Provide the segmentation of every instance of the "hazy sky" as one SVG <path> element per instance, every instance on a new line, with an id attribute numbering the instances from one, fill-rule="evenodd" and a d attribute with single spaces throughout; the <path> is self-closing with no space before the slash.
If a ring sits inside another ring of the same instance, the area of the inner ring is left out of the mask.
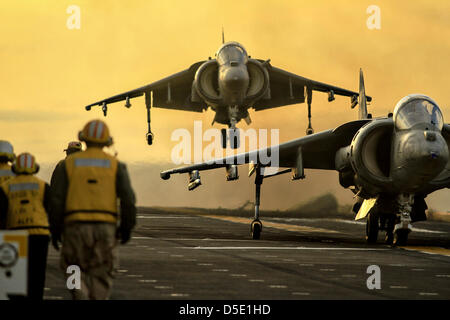
<path id="1" fill-rule="evenodd" d="M 390 113 L 399 99 L 410 93 L 423 93 L 429 95 L 440 105 L 447 123 L 450 118 L 449 62 L 450 52 L 450 1 L 420 1 L 260 1 L 147 1 L 16 0 L 0 2 L 0 138 L 13 142 L 16 152 L 28 151 L 36 155 L 38 161 L 49 166 L 61 158 L 67 142 L 76 138 L 77 133 L 89 119 L 103 117 L 99 108 L 88 112 L 83 109 L 86 104 L 147 84 L 186 68 L 195 62 L 213 57 L 221 42 L 221 27 L 225 28 L 225 39 L 241 42 L 253 58 L 271 59 L 272 65 L 315 80 L 354 90 L 358 90 L 358 71 L 361 66 L 365 74 L 366 92 L 374 98 L 369 111 L 376 116 Z M 177 144 L 169 139 L 176 128 L 192 129 L 194 120 L 203 120 L 203 127 L 208 128 L 214 116 L 211 110 L 201 114 L 153 108 L 151 121 L 156 140 L 151 148 L 145 144 L 146 116 L 143 98 L 136 98 L 131 109 L 124 108 L 122 103 L 111 105 L 106 120 L 114 137 L 119 157 L 130 165 L 170 164 L 171 149 Z M 304 135 L 307 124 L 306 104 L 250 113 L 254 128 L 280 128 L 280 141 L 286 141 Z M 324 130 L 356 118 L 358 111 L 349 109 L 349 99 L 337 97 L 334 102 L 328 103 L 326 94 L 316 93 L 313 98 L 313 126 L 316 131 Z M 365 11 L 371 4 L 381 8 L 381 30 L 369 30 L 365 24 L 369 16 Z M 66 11 L 69 5 L 78 5 L 81 11 L 81 29 L 67 29 L 66 22 L 70 15 Z M 148 179 L 152 185 L 167 187 L 169 183 L 152 174 Z M 141 204 L 150 204 L 140 183 L 136 190 Z M 441 207 L 450 208 L 448 188 L 439 199 Z M 286 200 L 277 201 L 275 197 L 270 206 L 286 208 Z M 175 199 L 182 193 L 177 184 L 170 192 Z M 184 204 L 198 204 L 202 197 L 196 200 L 182 197 Z M 335 174 L 326 184 L 339 189 Z M 226 183 L 221 180 L 215 187 L 219 188 Z M 160 200 L 154 199 L 155 204 L 169 202 Z M 351 201 L 351 193 L 347 191 L 347 201 Z M 239 127 L 249 128 L 244 122 Z"/>

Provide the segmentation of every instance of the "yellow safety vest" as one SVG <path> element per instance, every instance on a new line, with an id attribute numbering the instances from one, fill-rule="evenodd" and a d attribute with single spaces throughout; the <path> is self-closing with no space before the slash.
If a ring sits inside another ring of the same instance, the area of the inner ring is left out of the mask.
<path id="1" fill-rule="evenodd" d="M 92 222 L 105 222 L 116 223 L 118 214 L 116 188 L 116 176 L 118 164 L 117 159 L 105 153 L 99 148 L 89 148 L 84 151 L 75 153 L 68 156 L 65 161 L 68 180 L 68 189 L 66 198 L 65 217 L 65 222 L 75 221 Z"/>
<path id="2" fill-rule="evenodd" d="M 4 182 L 14 177 L 16 175 L 12 172 L 10 164 L 5 163 L 0 163 L 0 185 Z"/>
<path id="3" fill-rule="evenodd" d="M 43 204 L 44 200 L 45 182 L 38 178 L 32 175 L 17 175 L 17 176 L 5 182 L 2 186 L 4 192 L 8 199 L 8 210 L 7 215 L 6 228 L 10 230 L 25 230 L 32 235 L 49 235 L 49 224 L 47 214 Z"/>

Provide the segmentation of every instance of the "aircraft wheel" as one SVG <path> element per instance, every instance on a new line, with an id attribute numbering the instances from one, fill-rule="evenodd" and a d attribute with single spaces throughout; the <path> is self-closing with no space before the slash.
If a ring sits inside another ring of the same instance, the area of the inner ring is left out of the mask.
<path id="1" fill-rule="evenodd" d="M 391 245 L 393 244 L 394 236 L 393 232 L 391 231 L 387 231 L 386 233 L 385 240 L 385 244 Z"/>
<path id="2" fill-rule="evenodd" d="M 394 233 L 394 237 L 393 244 L 397 246 L 402 246 L 406 245 L 409 233 L 409 230 L 407 229 L 399 229 Z"/>
<path id="3" fill-rule="evenodd" d="M 390 245 L 392 245 L 394 240 L 394 234 L 393 229 L 394 231 L 395 217 L 393 216 L 388 218 L 387 217 L 386 225 L 386 229 L 385 244 Z"/>
<path id="4" fill-rule="evenodd" d="M 373 212 L 370 212 L 367 217 L 366 228 L 366 241 L 371 244 L 376 243 L 378 237 L 379 227 L 379 219 L 378 215 Z"/>
<path id="5" fill-rule="evenodd" d="M 260 239 L 260 235 L 262 230 L 262 223 L 258 220 L 254 220 L 251 225 L 251 231 L 252 237 L 254 240 L 258 240 Z"/>
<path id="6" fill-rule="evenodd" d="M 146 136 L 147 142 L 148 145 L 152 145 L 154 136 L 153 133 L 149 132 Z"/>

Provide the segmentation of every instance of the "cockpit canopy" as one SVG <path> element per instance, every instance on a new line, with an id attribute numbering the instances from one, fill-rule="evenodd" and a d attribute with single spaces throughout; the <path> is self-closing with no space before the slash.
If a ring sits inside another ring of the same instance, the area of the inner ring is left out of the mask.
<path id="1" fill-rule="evenodd" d="M 423 123 L 432 125 L 437 130 L 441 131 L 444 123 L 441 111 L 435 102 L 430 98 L 424 95 L 413 94 L 415 95 L 409 95 L 401 99 L 397 104 L 395 108 L 393 117 L 396 128 L 400 130 L 410 129 L 411 128 L 418 124 Z"/>
<path id="2" fill-rule="evenodd" d="M 216 54 L 216 58 L 219 65 L 222 65 L 230 63 L 246 64 L 248 60 L 248 56 L 246 51 L 243 46 L 236 42 L 227 42 L 220 48 Z"/>

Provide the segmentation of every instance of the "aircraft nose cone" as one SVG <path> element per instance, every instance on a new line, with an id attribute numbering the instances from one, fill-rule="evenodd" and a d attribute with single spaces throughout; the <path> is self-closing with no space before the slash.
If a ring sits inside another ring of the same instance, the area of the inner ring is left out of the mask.
<path id="1" fill-rule="evenodd" d="M 427 150 L 422 153 L 417 155 L 417 160 L 418 168 L 417 170 L 425 175 L 433 176 L 439 174 L 443 170 L 446 165 L 448 161 L 448 150 L 443 148 L 436 148 L 433 146 Z"/>
<path id="2" fill-rule="evenodd" d="M 428 151 L 422 155 L 417 158 L 417 172 L 421 174 L 422 176 L 426 176 L 433 177 L 439 174 L 445 167 L 448 161 L 448 153 L 444 152 L 436 151 Z"/>
<path id="3" fill-rule="evenodd" d="M 402 153 L 401 153 L 404 158 L 404 164 L 408 167 L 417 175 L 424 177 L 433 177 L 439 174 L 443 170 L 447 163 L 449 158 L 449 152 L 447 144 L 441 135 L 437 132 L 427 132 L 413 131 L 405 136 Z"/>
<path id="4" fill-rule="evenodd" d="M 422 155 L 423 162 L 429 162 L 429 167 L 438 167 L 441 165 L 445 166 L 448 161 L 449 155 L 449 151 L 447 145 L 445 141 L 440 134 L 437 134 L 436 132 L 424 131 L 425 141 L 425 148 L 423 156 Z"/>
<path id="5" fill-rule="evenodd" d="M 438 151 L 429 151 L 420 158 L 420 162 L 422 162 L 424 167 L 422 168 L 427 169 L 433 171 L 437 168 L 442 167 L 440 166 L 445 166 L 448 160 L 448 157 L 444 154 Z"/>
<path id="6" fill-rule="evenodd" d="M 229 67 L 224 73 L 223 82 L 226 89 L 231 92 L 244 91 L 247 89 L 249 81 L 249 77 L 247 71 L 240 67 Z"/>
<path id="7" fill-rule="evenodd" d="M 432 160 L 435 160 L 439 158 L 439 152 L 432 151 L 431 153 L 430 151 L 430 156 Z"/>

